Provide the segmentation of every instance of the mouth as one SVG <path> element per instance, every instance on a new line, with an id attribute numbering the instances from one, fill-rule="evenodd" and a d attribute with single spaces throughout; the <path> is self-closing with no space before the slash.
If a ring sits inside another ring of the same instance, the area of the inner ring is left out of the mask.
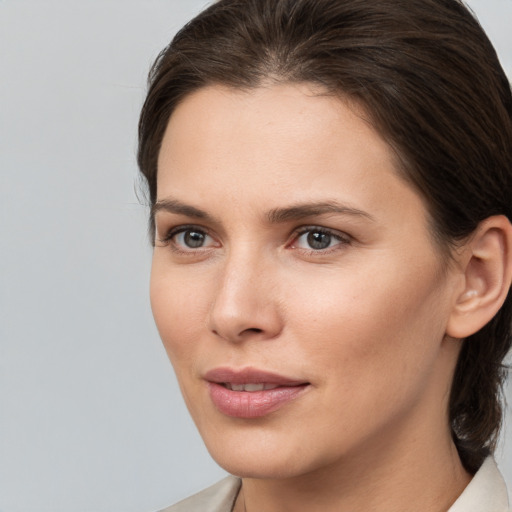
<path id="1" fill-rule="evenodd" d="M 298 398 L 310 387 L 310 383 L 263 371 L 252 369 L 235 370 L 224 368 L 219 368 L 208 372 L 205 376 L 208 386 L 210 398 L 217 409 L 223 414 L 230 417 L 251 419 L 261 417 L 276 411 L 290 402 Z"/>

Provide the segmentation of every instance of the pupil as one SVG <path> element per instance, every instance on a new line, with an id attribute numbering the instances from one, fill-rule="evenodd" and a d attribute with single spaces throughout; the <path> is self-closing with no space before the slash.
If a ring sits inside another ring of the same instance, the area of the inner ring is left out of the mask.
<path id="1" fill-rule="evenodd" d="M 184 241 L 187 246 L 191 248 L 197 248 L 202 246 L 204 242 L 204 234 L 198 232 L 192 231 L 187 231 L 184 235 Z"/>
<path id="2" fill-rule="evenodd" d="M 331 235 L 325 233 L 317 232 L 310 232 L 307 237 L 307 241 L 311 248 L 316 249 L 324 249 L 330 246 L 331 240 Z"/>

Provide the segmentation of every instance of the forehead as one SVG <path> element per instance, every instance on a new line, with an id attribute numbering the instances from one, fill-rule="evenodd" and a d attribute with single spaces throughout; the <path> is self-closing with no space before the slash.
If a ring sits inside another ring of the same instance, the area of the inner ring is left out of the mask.
<path id="1" fill-rule="evenodd" d="M 322 164 L 327 168 L 339 163 L 341 152 L 347 166 L 367 156 L 373 156 L 385 167 L 395 168 L 394 154 L 386 143 L 367 121 L 363 109 L 354 103 L 326 94 L 320 88 L 305 84 L 287 84 L 283 85 L 272 85 L 249 90 L 241 90 L 218 86 L 205 87 L 186 97 L 176 108 L 165 132 L 158 161 L 158 169 L 176 178 L 186 166 L 188 172 L 200 166 L 203 171 L 224 173 L 230 168 L 237 173 L 231 177 L 238 180 L 244 172 L 252 170 L 252 175 L 261 176 L 265 174 L 257 167 L 264 163 L 266 170 L 270 167 L 276 179 L 283 168 L 294 168 L 298 170 L 308 165 L 314 174 Z M 160 171 L 160 181 L 165 178 Z"/>

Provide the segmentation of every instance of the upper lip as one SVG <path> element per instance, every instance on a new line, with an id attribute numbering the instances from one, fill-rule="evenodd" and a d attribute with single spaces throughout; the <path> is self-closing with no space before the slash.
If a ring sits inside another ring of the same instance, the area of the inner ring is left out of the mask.
<path id="1" fill-rule="evenodd" d="M 251 383 L 258 384 L 273 384 L 283 386 L 295 386 L 309 383 L 307 381 L 291 378 L 278 374 L 254 368 L 249 368 L 236 369 L 224 367 L 216 368 L 209 371 L 204 375 L 204 379 L 210 382 L 216 383 L 247 384 Z"/>

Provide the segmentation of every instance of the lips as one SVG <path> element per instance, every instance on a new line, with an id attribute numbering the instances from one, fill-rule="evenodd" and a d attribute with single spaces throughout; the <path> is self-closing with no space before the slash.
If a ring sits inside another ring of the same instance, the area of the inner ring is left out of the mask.
<path id="1" fill-rule="evenodd" d="M 286 404 L 302 395 L 309 386 L 308 382 L 293 379 L 280 375 L 255 369 L 234 370 L 226 368 L 219 368 L 209 371 L 204 377 L 207 382 L 211 400 L 219 411 L 228 416 L 239 418 L 256 418 L 264 416 L 279 409 Z"/>

